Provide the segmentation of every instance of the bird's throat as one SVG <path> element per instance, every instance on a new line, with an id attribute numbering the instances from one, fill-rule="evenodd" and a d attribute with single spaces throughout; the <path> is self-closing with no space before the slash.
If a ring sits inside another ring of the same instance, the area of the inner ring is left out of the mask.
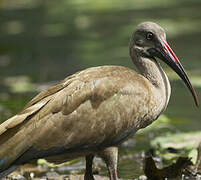
<path id="1" fill-rule="evenodd" d="M 163 70 L 161 66 L 156 59 L 153 59 L 139 56 L 131 59 L 133 59 L 133 62 L 136 66 L 140 74 L 144 76 L 153 86 L 154 87 L 153 90 L 156 95 L 157 96 L 161 96 L 159 97 L 164 98 L 162 101 L 163 103 L 160 105 L 164 107 L 161 109 L 165 109 L 166 108 L 170 98 L 171 90 L 170 84 L 168 78 L 166 74 Z"/>

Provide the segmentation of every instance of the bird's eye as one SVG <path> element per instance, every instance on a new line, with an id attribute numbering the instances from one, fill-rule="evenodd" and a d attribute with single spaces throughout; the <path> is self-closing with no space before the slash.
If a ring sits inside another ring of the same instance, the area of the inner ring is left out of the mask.
<path id="1" fill-rule="evenodd" d="M 152 40 L 153 38 L 153 33 L 149 32 L 146 34 L 146 39 L 148 40 Z"/>

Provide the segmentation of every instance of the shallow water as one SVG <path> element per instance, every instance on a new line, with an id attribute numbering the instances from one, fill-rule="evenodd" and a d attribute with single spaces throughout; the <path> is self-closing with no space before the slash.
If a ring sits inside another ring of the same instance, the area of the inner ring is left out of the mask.
<path id="1" fill-rule="evenodd" d="M 109 1 L 103 0 L 99 2 L 88 0 L 62 0 L 58 3 L 53 1 L 25 0 L 12 1 L 2 0 L 0 3 L 0 121 L 2 122 L 22 109 L 28 100 L 41 90 L 46 88 L 52 82 L 54 83 L 75 72 L 82 69 L 93 66 L 110 64 L 127 66 L 133 68 L 134 66 L 131 61 L 128 54 L 128 44 L 131 32 L 135 29 L 136 25 L 143 21 L 154 21 L 163 26 L 167 33 L 167 40 L 174 50 L 190 76 L 195 87 L 199 97 L 201 96 L 201 50 L 200 42 L 201 32 L 201 15 L 200 11 L 201 5 L 201 1 L 179 0 L 166 0 L 162 2 L 158 0 L 147 1 L 143 0 L 130 0 L 126 1 L 114 0 Z M 164 66 L 172 82 L 172 94 L 170 102 L 165 114 L 170 120 L 170 125 L 174 127 L 174 131 L 192 131 L 201 129 L 201 111 L 195 107 L 192 97 L 184 85 L 171 70 Z M 138 135 L 120 148 L 119 176 L 123 178 L 136 178 L 142 174 L 141 156 L 142 152 L 147 150 L 151 147 L 149 143 L 153 137 L 165 133 L 159 129 L 158 132 L 150 132 Z M 101 168 L 100 174 L 106 174 L 106 169 Z M 81 161 L 80 169 L 83 170 L 83 162 Z"/>

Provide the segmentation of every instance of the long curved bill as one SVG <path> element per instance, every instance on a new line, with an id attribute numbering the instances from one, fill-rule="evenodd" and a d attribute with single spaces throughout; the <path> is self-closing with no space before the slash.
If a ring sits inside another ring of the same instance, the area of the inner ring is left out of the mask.
<path id="1" fill-rule="evenodd" d="M 161 53 L 162 57 L 160 57 L 163 61 L 171 67 L 180 77 L 184 82 L 190 91 L 194 99 L 196 106 L 199 107 L 199 102 L 198 97 L 188 77 L 186 73 L 179 60 L 173 51 L 165 40 L 160 40 L 162 47 L 163 48 L 160 53 Z"/>

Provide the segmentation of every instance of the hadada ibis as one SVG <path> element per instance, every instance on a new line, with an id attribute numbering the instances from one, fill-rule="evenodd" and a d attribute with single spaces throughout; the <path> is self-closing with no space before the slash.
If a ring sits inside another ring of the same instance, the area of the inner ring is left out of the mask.
<path id="1" fill-rule="evenodd" d="M 62 163 L 77 157 L 86 156 L 86 165 L 85 180 L 89 180 L 94 179 L 92 172 L 92 162 L 95 155 L 100 156 L 106 163 L 111 180 L 117 180 L 117 169 L 118 145 L 123 142 L 140 129 L 144 128 L 156 120 L 167 107 L 171 92 L 170 83 L 165 73 L 159 63 L 159 58 L 169 66 L 180 76 L 192 94 L 195 101 L 196 106 L 200 106 L 196 93 L 191 84 L 188 77 L 178 59 L 166 41 L 166 35 L 163 29 L 158 25 L 152 22 L 145 22 L 138 25 L 131 37 L 129 50 L 133 62 L 139 71 L 138 73 L 131 69 L 120 66 L 107 66 L 93 67 L 76 73 L 66 78 L 60 83 L 42 92 L 30 101 L 21 112 L 4 122 L 0 126 L 0 177 L 4 177 L 23 164 L 35 159 L 42 158 L 55 163 Z"/>

